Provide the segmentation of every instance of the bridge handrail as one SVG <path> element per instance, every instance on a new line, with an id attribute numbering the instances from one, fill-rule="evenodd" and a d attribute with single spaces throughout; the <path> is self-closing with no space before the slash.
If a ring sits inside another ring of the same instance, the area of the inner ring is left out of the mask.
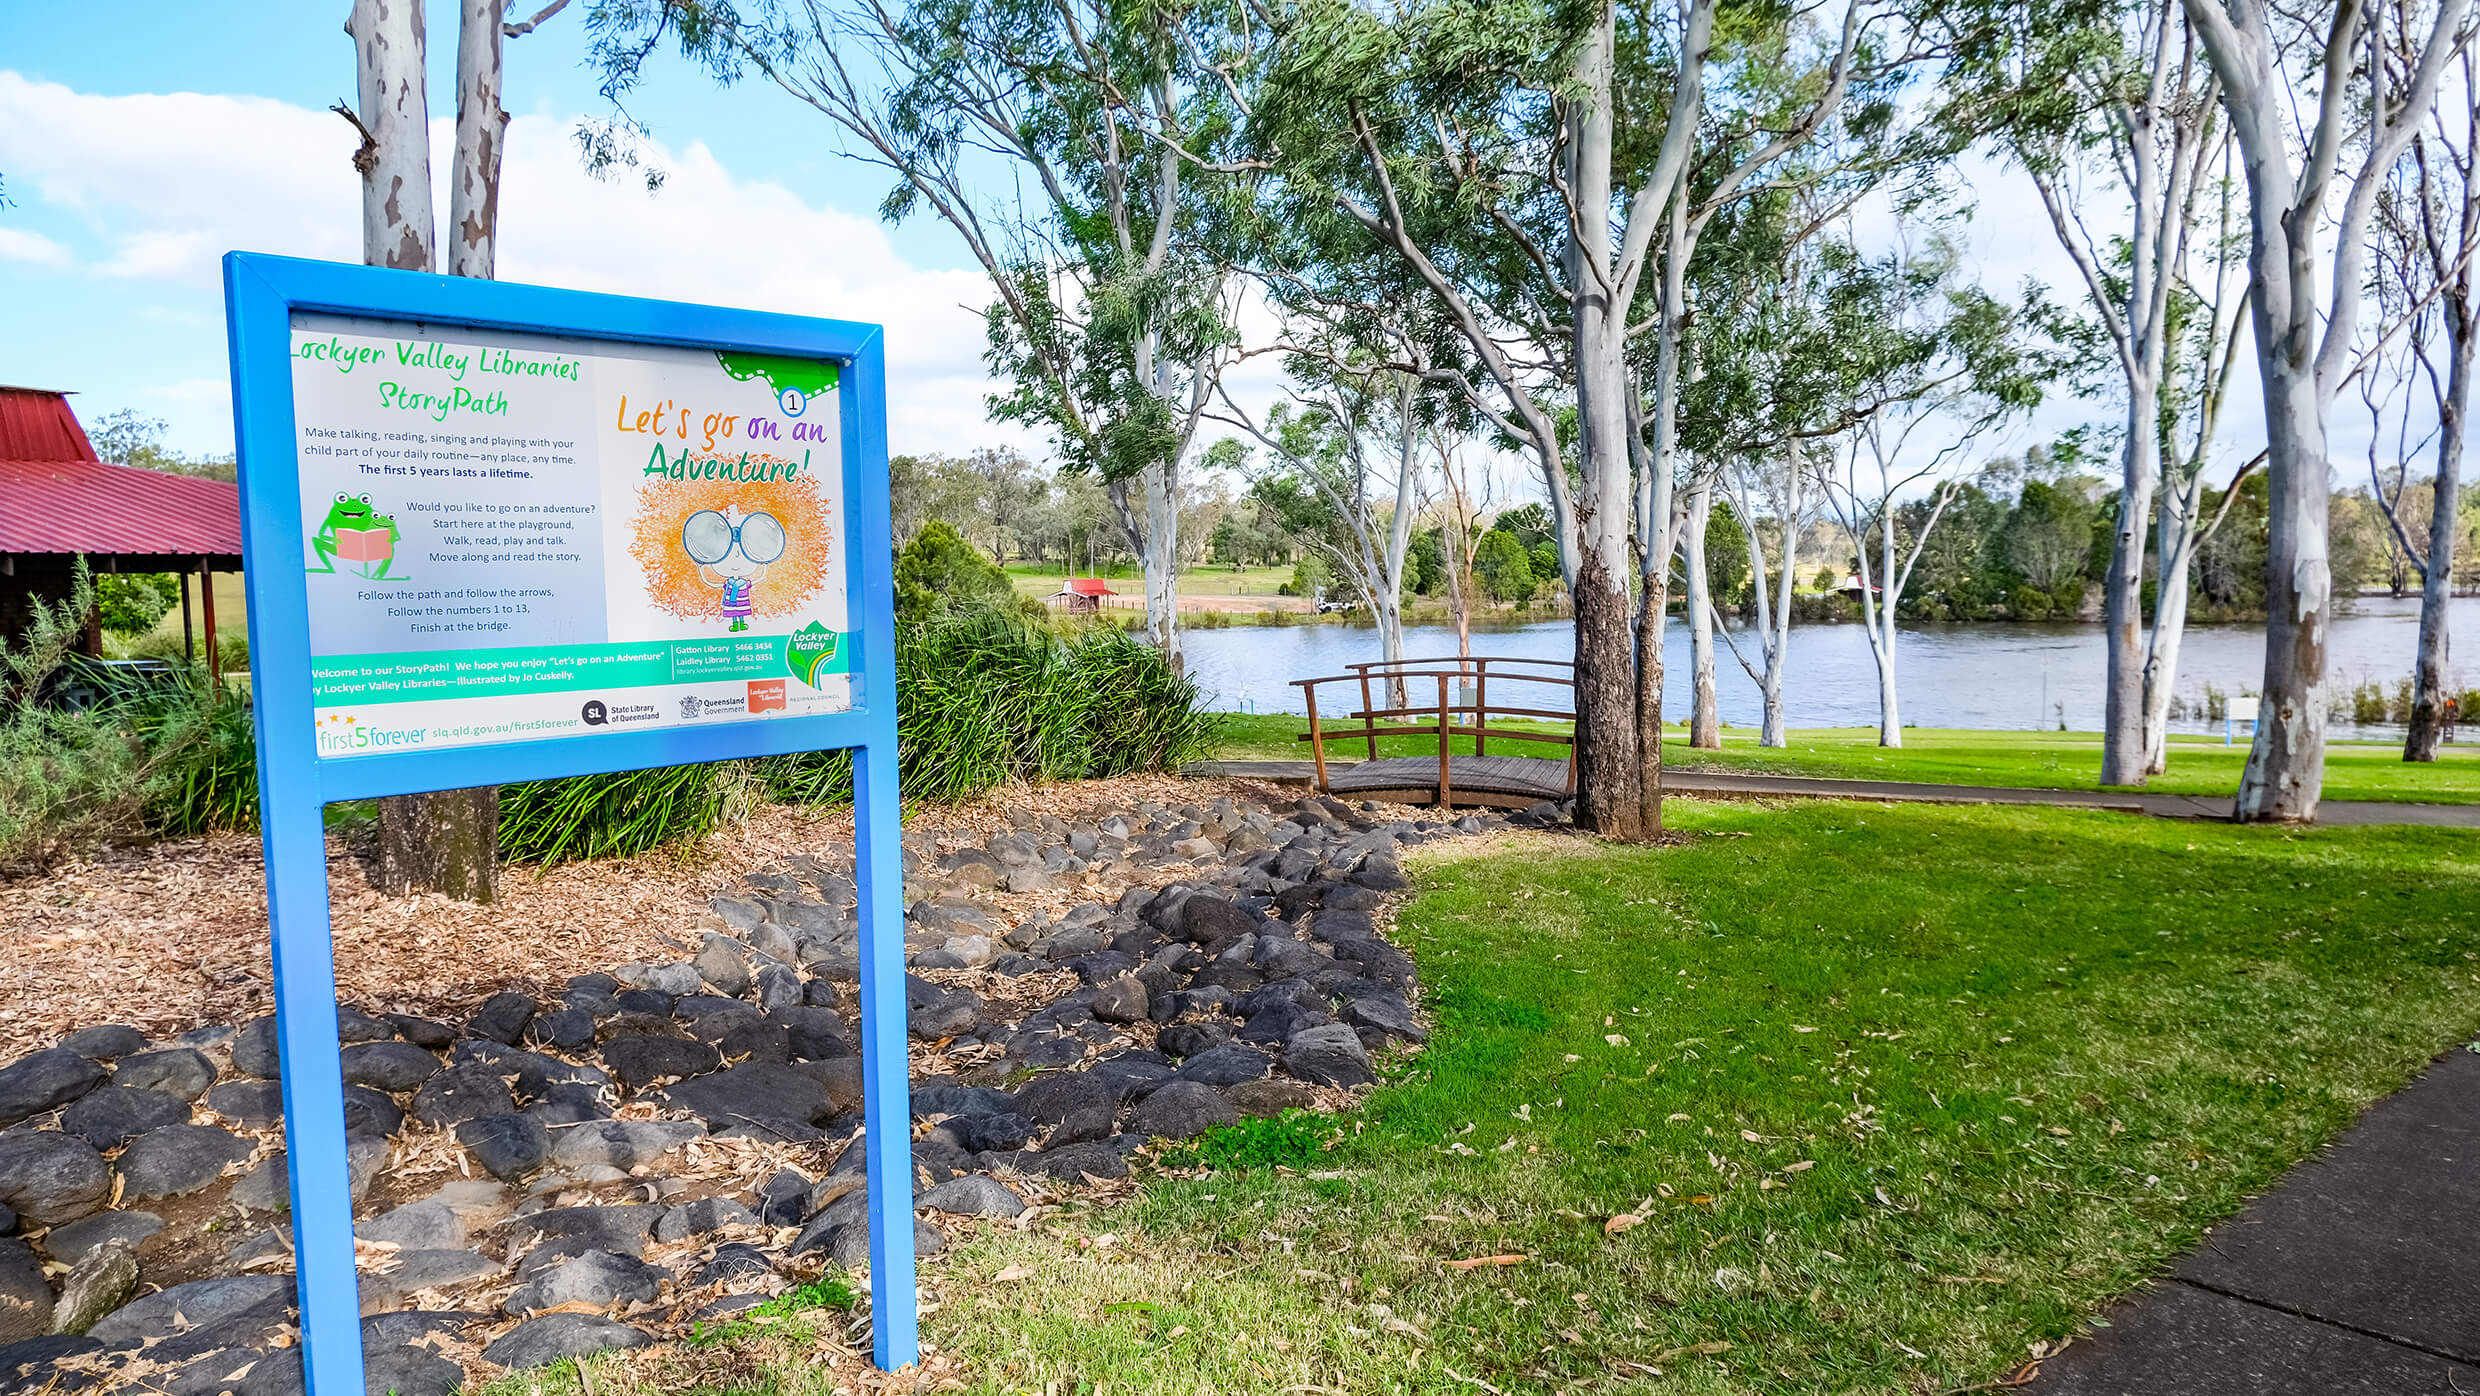
<path id="1" fill-rule="evenodd" d="M 1362 724 L 1354 737 L 1366 743 L 1367 759 L 1377 760 L 1379 737 L 1437 735 L 1438 801 L 1442 807 L 1451 802 L 1451 741 L 1459 732 L 1473 737 L 1476 757 L 1486 756 L 1489 717 L 1573 720 L 1574 712 L 1528 707 L 1493 707 L 1488 700 L 1489 679 L 1574 688 L 1574 678 L 1512 669 L 1490 670 L 1493 663 L 1573 670 L 1573 662 L 1510 656 L 1450 656 L 1434 658 L 1348 662 L 1349 673 L 1290 681 L 1303 690 L 1309 731 L 1295 738 L 1311 743 L 1319 792 L 1331 792 L 1325 751 L 1326 735 L 1317 704 L 1320 685 L 1357 682 L 1361 691 L 1361 707 L 1342 716 Z M 1372 693 L 1373 682 L 1398 682 L 1420 678 L 1435 678 L 1438 698 L 1435 705 L 1378 707 Z M 1501 728 L 1501 739 L 1547 742 L 1568 747 L 1567 788 L 1575 786 L 1575 741 L 1570 734 L 1532 732 Z M 1450 700 L 1451 680 L 1470 680 L 1473 692 L 1469 703 Z M 1379 727 L 1379 720 L 1417 717 L 1431 719 L 1419 724 Z M 1472 718 L 1468 725 L 1450 718 L 1467 714 Z"/>

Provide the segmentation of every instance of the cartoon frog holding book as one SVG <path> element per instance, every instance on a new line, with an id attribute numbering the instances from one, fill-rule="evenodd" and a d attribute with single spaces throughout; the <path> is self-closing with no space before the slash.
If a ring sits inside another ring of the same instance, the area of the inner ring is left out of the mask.
<path id="1" fill-rule="evenodd" d="M 386 579 L 401 535 L 392 516 L 374 511 L 369 493 L 356 495 L 339 492 L 311 540 L 321 564 L 307 570 L 332 573 L 339 558 L 355 565 L 354 571 L 366 579 Z"/>

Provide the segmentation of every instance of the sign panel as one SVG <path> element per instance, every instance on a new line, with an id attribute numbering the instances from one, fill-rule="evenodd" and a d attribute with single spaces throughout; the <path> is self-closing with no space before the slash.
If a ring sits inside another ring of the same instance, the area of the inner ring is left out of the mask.
<path id="1" fill-rule="evenodd" d="M 851 706 L 852 618 L 845 586 L 848 527 L 835 363 L 767 354 L 614 342 L 295 311 L 291 319 L 292 369 L 317 748 L 322 759 L 843 711 Z"/>
<path id="2" fill-rule="evenodd" d="M 310 1396 L 360 1396 L 364 1388 L 322 807 L 343 800 L 818 750 L 853 752 L 858 948 L 875 1360 L 892 1371 L 917 1358 L 899 803 L 883 358 L 877 326 L 238 253 L 225 258 L 251 639 L 252 697 L 305 1377 Z"/>

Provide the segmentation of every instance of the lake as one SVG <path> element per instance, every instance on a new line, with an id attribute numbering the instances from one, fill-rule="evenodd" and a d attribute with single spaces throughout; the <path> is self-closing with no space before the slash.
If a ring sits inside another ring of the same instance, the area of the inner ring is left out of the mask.
<path id="1" fill-rule="evenodd" d="M 2103 713 L 2104 637 L 2098 625 L 1982 623 L 1925 626 L 1902 631 L 1896 651 L 1906 725 L 1947 728 L 2099 730 Z M 1368 626 L 1324 625 L 1187 630 L 1182 638 L 1189 668 L 1218 709 L 1304 713 L 1301 691 L 1290 680 L 1344 673 L 1345 663 L 1379 658 L 1377 634 Z M 1790 727 L 1870 727 L 1878 722 L 1875 669 L 1865 632 L 1857 623 L 1794 626 L 1784 684 L 1785 720 Z M 2329 675 L 2341 691 L 2369 678 L 2390 686 L 2409 675 L 2416 643 L 2418 598 L 2358 597 L 2334 624 Z M 2262 685 L 2262 624 L 2190 626 L 2175 687 L 2182 698 L 2200 705 L 2208 681 L 2230 695 Z M 1564 660 L 1572 656 L 1572 625 L 1562 620 L 1474 630 L 1473 653 Z M 1762 716 L 1758 690 L 1717 635 L 1717 702 L 1726 725 L 1754 728 Z M 2458 690 L 2480 681 L 2480 596 L 2452 601 L 2450 665 Z M 1684 716 L 1689 698 L 1688 631 L 1675 619 L 1667 629 L 1665 713 Z M 1415 626 L 1406 630 L 1406 654 L 1416 658 L 1454 655 L 1453 627 Z M 2191 719 L 2173 722 L 2174 730 L 2219 731 L 2220 725 Z M 2376 738 L 2396 729 L 2347 729 Z"/>

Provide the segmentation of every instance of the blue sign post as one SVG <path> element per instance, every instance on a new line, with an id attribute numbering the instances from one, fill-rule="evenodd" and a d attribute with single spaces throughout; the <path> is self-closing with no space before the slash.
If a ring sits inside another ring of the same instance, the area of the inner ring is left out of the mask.
<path id="1" fill-rule="evenodd" d="M 875 1362 L 890 1371 L 918 1358 L 883 362 L 879 327 L 233 252 L 225 260 L 263 832 L 305 1372 L 312 1396 L 358 1396 L 364 1386 L 322 811 L 329 802 L 824 749 L 852 750 L 856 785 L 856 867 Z"/>

